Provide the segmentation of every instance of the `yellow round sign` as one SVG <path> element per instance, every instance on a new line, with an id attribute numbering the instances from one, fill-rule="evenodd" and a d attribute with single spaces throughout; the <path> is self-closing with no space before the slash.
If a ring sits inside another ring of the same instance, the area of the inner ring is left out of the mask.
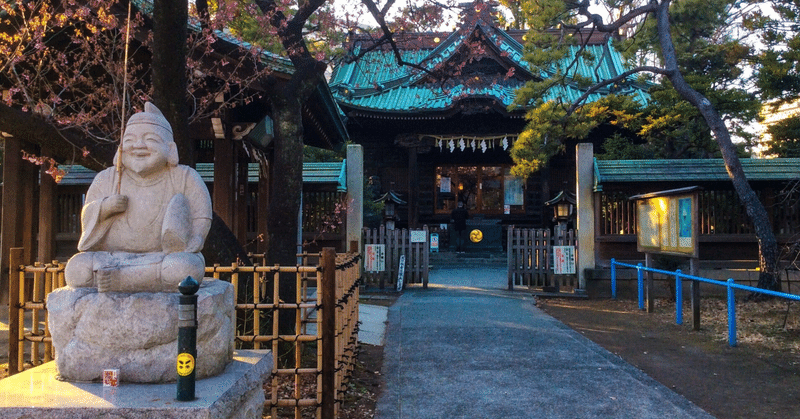
<path id="1" fill-rule="evenodd" d="M 474 243 L 478 243 L 479 242 L 483 239 L 483 235 L 481 230 L 477 229 L 475 229 L 471 231 L 469 236 L 471 241 Z"/>
<path id="2" fill-rule="evenodd" d="M 191 354 L 187 353 L 180 353 L 177 357 L 177 371 L 180 376 L 186 376 L 190 375 L 193 371 L 195 367 L 195 359 Z"/>

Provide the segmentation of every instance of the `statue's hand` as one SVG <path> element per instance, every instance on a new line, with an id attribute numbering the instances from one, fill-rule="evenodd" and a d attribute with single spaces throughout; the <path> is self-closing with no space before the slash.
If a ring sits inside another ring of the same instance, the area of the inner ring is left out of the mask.
<path id="1" fill-rule="evenodd" d="M 110 291 L 112 284 L 112 275 L 110 270 L 99 270 L 97 272 L 96 279 L 98 292 L 104 293 Z"/>
<path id="2" fill-rule="evenodd" d="M 121 213 L 127 210 L 128 204 L 128 197 L 124 195 L 111 195 L 103 200 L 101 207 L 101 217 L 106 218 L 110 217 L 117 214 Z"/>

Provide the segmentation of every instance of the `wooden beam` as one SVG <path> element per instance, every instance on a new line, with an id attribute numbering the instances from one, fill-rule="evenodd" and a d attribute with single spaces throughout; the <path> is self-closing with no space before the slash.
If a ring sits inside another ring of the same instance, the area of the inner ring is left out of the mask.
<path id="1" fill-rule="evenodd" d="M 116 144 L 100 144 L 76 129 L 59 130 L 41 118 L 34 114 L 16 109 L 0 103 L 0 124 L 5 132 L 10 134 L 20 141 L 25 141 L 45 148 L 49 148 L 50 156 L 60 162 L 73 161 L 93 170 L 98 171 L 110 166 L 116 149 Z M 84 147 L 91 152 L 85 155 L 82 150 Z"/>
<path id="2" fill-rule="evenodd" d="M 40 170 L 40 175 L 38 223 L 38 244 L 36 260 L 46 263 L 52 261 L 55 257 L 54 245 L 55 235 L 55 226 L 56 186 L 55 178 L 44 172 L 48 169 L 43 166 Z M 46 149 L 42 153 L 47 154 Z"/>

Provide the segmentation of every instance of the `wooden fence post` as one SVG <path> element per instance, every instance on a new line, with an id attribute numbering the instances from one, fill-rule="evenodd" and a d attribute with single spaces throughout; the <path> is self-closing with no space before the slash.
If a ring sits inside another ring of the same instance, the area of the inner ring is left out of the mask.
<path id="1" fill-rule="evenodd" d="M 423 288 L 427 289 L 429 280 L 430 253 L 430 233 L 429 229 L 426 224 L 423 228 L 424 232 L 425 230 L 426 241 L 423 245 L 422 254 L 422 268 L 423 284 Z"/>
<path id="2" fill-rule="evenodd" d="M 516 268 L 514 261 L 515 261 L 514 255 L 515 249 L 513 244 L 512 239 L 514 232 L 514 225 L 510 225 L 507 230 L 507 272 L 508 290 L 514 290 L 514 279 Z"/>
<path id="3" fill-rule="evenodd" d="M 10 248 L 9 253 L 9 333 L 8 372 L 9 376 L 13 375 L 22 371 L 23 367 L 22 360 L 23 353 L 20 350 L 21 338 L 20 328 L 24 326 L 20 321 L 21 300 L 20 295 L 22 291 L 19 279 L 19 267 L 22 263 L 24 248 Z"/>
<path id="4" fill-rule="evenodd" d="M 327 247 L 322 250 L 321 257 L 322 275 L 322 284 L 319 285 L 321 289 L 322 319 L 321 341 L 322 347 L 322 385 L 321 418 L 326 419 L 335 419 L 336 379 L 336 300 L 336 253 L 334 248 Z"/>
<path id="5" fill-rule="evenodd" d="M 691 300 L 693 323 L 693 330 L 700 330 L 701 321 L 700 300 L 701 296 L 700 291 L 700 282 L 696 280 L 691 280 Z M 695 258 L 690 258 L 690 275 L 694 276 L 698 276 L 699 272 L 698 271 L 699 259 Z"/>
<path id="6" fill-rule="evenodd" d="M 655 292 L 654 287 L 654 276 L 653 272 L 648 270 L 646 273 L 646 285 L 645 289 L 646 293 L 646 309 L 648 313 L 654 313 L 654 296 Z M 654 268 L 654 264 L 652 254 L 648 252 L 649 253 L 645 253 L 645 266 L 648 268 Z"/>

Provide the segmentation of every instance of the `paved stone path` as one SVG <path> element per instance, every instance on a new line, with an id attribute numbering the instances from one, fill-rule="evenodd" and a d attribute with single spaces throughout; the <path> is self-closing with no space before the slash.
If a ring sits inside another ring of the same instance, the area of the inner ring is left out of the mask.
<path id="1" fill-rule="evenodd" d="M 630 365 L 562 324 L 535 307 L 533 297 L 523 292 L 506 292 L 506 272 L 503 268 L 471 269 L 447 269 L 431 271 L 429 289 L 409 288 L 389 310 L 385 347 L 384 374 L 387 382 L 378 403 L 377 419 L 527 418 L 712 418 L 708 414 Z"/>

